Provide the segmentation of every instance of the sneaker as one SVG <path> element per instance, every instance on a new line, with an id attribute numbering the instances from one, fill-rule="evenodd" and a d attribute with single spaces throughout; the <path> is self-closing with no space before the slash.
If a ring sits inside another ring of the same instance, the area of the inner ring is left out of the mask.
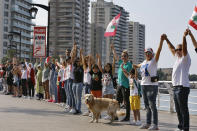
<path id="1" fill-rule="evenodd" d="M 90 112 L 89 114 L 89 111 L 85 112 L 84 111 L 83 116 L 89 116 Z"/>
<path id="2" fill-rule="evenodd" d="M 103 118 L 106 120 L 111 120 L 111 116 L 107 115 Z"/>
<path id="3" fill-rule="evenodd" d="M 52 102 L 53 100 L 54 99 L 50 99 L 49 101 L 48 99 L 48 102 Z"/>
<path id="4" fill-rule="evenodd" d="M 137 121 L 136 124 L 136 126 L 141 126 L 142 124 L 142 122 L 141 121 Z"/>
<path id="5" fill-rule="evenodd" d="M 149 128 L 147 129 L 150 130 L 159 130 L 158 126 L 156 125 L 154 125 Z"/>
<path id="6" fill-rule="evenodd" d="M 89 112 L 89 117 L 92 117 L 93 116 L 92 111 L 90 114 Z"/>
<path id="7" fill-rule="evenodd" d="M 178 128 L 173 131 L 184 131 Z"/>
<path id="8" fill-rule="evenodd" d="M 72 114 L 76 113 L 76 110 L 75 109 L 71 109 L 69 113 L 73 113 Z"/>
<path id="9" fill-rule="evenodd" d="M 71 107 L 69 105 L 65 105 L 65 109 L 66 109 Z"/>
<path id="10" fill-rule="evenodd" d="M 63 111 L 66 113 L 70 112 L 70 110 L 72 109 L 68 108 Z"/>
<path id="11" fill-rule="evenodd" d="M 136 125 L 137 122 L 133 120 L 134 121 L 130 121 L 131 126 L 132 125 Z"/>
<path id="12" fill-rule="evenodd" d="M 139 128 L 142 129 L 147 129 L 151 126 L 148 124 L 144 124 Z"/>

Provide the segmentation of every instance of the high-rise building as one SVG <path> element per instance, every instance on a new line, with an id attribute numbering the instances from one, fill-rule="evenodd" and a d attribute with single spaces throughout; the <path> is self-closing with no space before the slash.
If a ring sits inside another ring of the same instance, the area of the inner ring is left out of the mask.
<path id="1" fill-rule="evenodd" d="M 114 4 L 113 2 L 107 2 L 103 0 L 97 0 L 96 2 L 92 2 L 91 5 L 91 53 L 95 58 L 97 52 L 98 53 L 101 55 L 102 63 L 103 64 L 108 63 L 106 62 L 111 62 L 112 59 L 111 58 L 110 44 L 113 43 L 116 51 L 119 56 L 124 49 L 127 49 L 128 45 L 128 20 L 129 14 L 124 8 Z M 104 37 L 104 34 L 107 27 L 109 23 L 117 14 L 121 13 L 121 15 L 119 23 L 117 30 L 116 35 L 114 38 L 110 37 Z"/>
<path id="2" fill-rule="evenodd" d="M 145 41 L 145 25 L 141 24 L 138 22 L 134 22 L 130 21 L 129 24 L 129 46 L 128 50 L 129 54 L 129 58 L 134 64 L 138 64 L 144 61 L 144 57 Z"/>
<path id="3" fill-rule="evenodd" d="M 85 48 L 87 43 L 88 43 L 88 23 L 89 9 L 89 5 L 90 1 L 88 0 L 51 0 L 49 1 L 50 7 L 50 33 L 49 37 L 50 51 L 50 55 L 57 55 L 64 54 L 66 49 L 70 49 L 73 45 L 74 41 L 81 48 Z"/>
<path id="4" fill-rule="evenodd" d="M 32 0 L 0 0 L 0 47 L 0 59 L 8 55 L 7 54 L 9 49 L 16 49 L 17 53 L 15 56 L 23 58 L 31 59 L 32 54 L 32 50 L 31 35 L 32 30 L 31 26 L 34 25 L 32 22 L 29 11 L 30 7 L 31 9 Z M 11 41 L 9 41 L 8 36 L 9 32 L 15 32 L 17 33 L 13 34 L 13 40 Z M 20 31 L 21 33 L 21 51 L 20 49 Z M 16 47 L 12 47 L 12 45 L 16 46 Z M 19 53 L 21 52 L 21 56 Z"/>

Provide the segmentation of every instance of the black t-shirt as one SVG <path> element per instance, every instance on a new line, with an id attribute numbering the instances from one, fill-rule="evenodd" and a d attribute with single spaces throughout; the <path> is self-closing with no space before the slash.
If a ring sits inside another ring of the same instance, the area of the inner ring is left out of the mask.
<path id="1" fill-rule="evenodd" d="M 74 65 L 73 73 L 74 77 L 73 83 L 74 82 L 75 83 L 79 83 L 83 82 L 83 71 L 84 73 L 83 68 L 82 66 L 76 66 Z"/>
<path id="2" fill-rule="evenodd" d="M 94 73 L 92 70 L 89 72 L 91 76 L 91 85 L 90 90 L 102 90 L 102 80 L 101 82 L 102 76 L 102 72 L 98 71 L 100 72 Z"/>
<path id="3" fill-rule="evenodd" d="M 197 47 L 195 50 L 197 54 Z"/>

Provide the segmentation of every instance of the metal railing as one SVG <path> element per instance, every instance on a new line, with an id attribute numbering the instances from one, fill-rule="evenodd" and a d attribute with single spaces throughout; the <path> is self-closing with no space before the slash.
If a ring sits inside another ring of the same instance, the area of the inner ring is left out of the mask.
<path id="1" fill-rule="evenodd" d="M 161 108 L 165 108 L 166 109 L 172 113 L 176 112 L 175 111 L 174 105 L 173 92 L 173 88 L 171 82 L 172 81 L 159 81 L 159 85 L 160 85 L 164 84 L 162 85 L 166 88 L 162 88 L 159 86 L 159 90 L 162 89 L 166 89 L 168 92 L 168 94 L 161 93 L 160 91 L 159 91 L 157 99 L 157 104 L 158 110 L 161 110 Z M 195 102 L 188 101 L 188 106 L 190 107 L 194 105 L 197 105 L 197 102 Z M 193 109 L 189 108 L 189 111 L 194 112 L 196 115 L 197 113 L 197 108 L 195 109 Z M 189 99 L 196 98 L 197 98 L 197 96 L 195 96 L 189 95 Z M 190 82 L 190 84 L 196 84 L 197 86 L 197 82 Z M 162 97 L 165 97 L 165 99 L 162 99 Z M 161 104 L 161 103 L 165 103 L 166 104 Z M 197 99 L 195 100 L 197 101 Z"/>

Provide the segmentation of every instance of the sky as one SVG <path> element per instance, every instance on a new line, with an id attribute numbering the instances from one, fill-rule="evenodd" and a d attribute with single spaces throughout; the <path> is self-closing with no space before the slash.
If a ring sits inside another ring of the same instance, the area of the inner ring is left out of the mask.
<path id="1" fill-rule="evenodd" d="M 163 33 L 167 34 L 168 38 L 172 43 L 175 46 L 180 43 L 182 43 L 183 34 L 186 28 L 190 28 L 195 38 L 197 39 L 197 31 L 192 28 L 192 27 L 187 24 L 193 12 L 195 6 L 197 2 L 196 0 L 113 0 L 114 3 L 123 7 L 131 14 L 129 20 L 139 22 L 146 26 L 146 39 L 145 41 L 146 47 L 152 47 L 155 52 L 159 45 L 160 37 Z M 158 65 L 159 68 L 169 68 L 173 67 L 174 61 L 175 60 L 168 48 L 166 42 L 164 42 L 161 54 Z M 197 74 L 197 53 L 195 53 L 190 36 L 187 37 L 188 51 L 192 61 L 190 69 L 190 74 Z M 44 10 L 39 8 L 39 10 L 35 21 L 37 25 L 47 25 L 47 12 Z M 49 0 L 33 0 L 34 3 L 44 4 L 47 5 Z M 111 0 L 105 0 L 108 1 L 113 1 Z M 89 0 L 94 1 L 96 0 Z"/>

